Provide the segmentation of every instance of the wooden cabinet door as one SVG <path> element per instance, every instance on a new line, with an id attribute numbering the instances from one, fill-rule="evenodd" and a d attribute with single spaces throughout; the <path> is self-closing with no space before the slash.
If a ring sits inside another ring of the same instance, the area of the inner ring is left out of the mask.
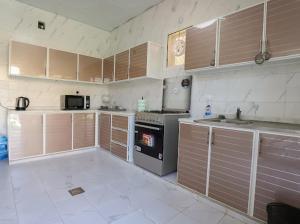
<path id="1" fill-rule="evenodd" d="M 207 127 L 197 126 L 185 124 L 180 124 L 179 144 L 178 165 L 177 170 L 178 178 L 178 182 L 183 185 L 200 193 L 205 194 L 206 192 L 207 170 L 208 160 L 209 128 Z"/>
<path id="2" fill-rule="evenodd" d="M 9 160 L 13 160 L 22 159 L 28 157 L 37 156 L 43 154 L 43 118 L 42 114 L 9 114 L 8 117 L 8 123 L 9 145 L 9 156 L 10 154 Z"/>
<path id="3" fill-rule="evenodd" d="M 219 64 L 221 65 L 239 63 L 253 61 L 255 60 L 255 56 L 260 52 L 260 46 L 263 35 L 263 28 L 264 6 L 265 5 L 261 4 L 241 11 L 225 17 L 220 24 L 220 49 Z"/>
<path id="4" fill-rule="evenodd" d="M 58 79 L 73 80 L 77 80 L 77 56 L 76 54 L 58 50 L 53 49 L 49 49 L 49 78 Z"/>
<path id="5" fill-rule="evenodd" d="M 111 142 L 111 153 L 126 161 L 127 159 L 127 147 L 122 146 L 122 145 L 114 143 L 115 142 Z"/>
<path id="6" fill-rule="evenodd" d="M 47 114 L 46 117 L 46 153 L 52 153 L 70 150 L 72 150 L 72 114 Z"/>
<path id="7" fill-rule="evenodd" d="M 13 41 L 11 42 L 10 57 L 10 66 L 9 70 L 11 75 L 33 76 L 34 77 L 46 77 L 47 52 L 47 48 L 28 44 Z"/>
<path id="8" fill-rule="evenodd" d="M 112 127 L 118 128 L 126 130 L 128 130 L 128 117 L 126 116 L 112 115 Z"/>
<path id="9" fill-rule="evenodd" d="M 115 70 L 115 80 L 117 81 L 121 80 L 125 80 L 129 78 L 129 50 L 125 51 L 116 55 Z"/>
<path id="10" fill-rule="evenodd" d="M 113 81 L 114 77 L 114 62 L 115 64 L 114 56 L 113 56 L 103 59 L 103 81 L 104 83 L 111 82 Z"/>
<path id="11" fill-rule="evenodd" d="M 73 143 L 74 149 L 77 149 L 82 148 L 95 146 L 95 114 L 93 113 L 74 113 L 73 116 Z"/>
<path id="12" fill-rule="evenodd" d="M 79 55 L 79 75 L 78 73 L 79 81 L 95 82 L 100 83 L 102 80 L 102 59 L 92 57 L 81 55 Z"/>
<path id="13" fill-rule="evenodd" d="M 248 211 L 249 192 L 251 171 L 253 140 L 254 135 L 252 132 L 231 130 L 219 128 L 213 128 L 211 144 L 211 160 L 210 165 L 209 188 L 209 197 L 213 198 L 245 213 Z"/>
<path id="14" fill-rule="evenodd" d="M 111 133 L 111 115 L 109 114 L 100 114 L 99 117 L 99 143 L 100 147 L 109 151 L 110 151 Z"/>
<path id="15" fill-rule="evenodd" d="M 267 37 L 269 49 L 273 57 L 287 56 L 295 54 L 300 54 L 300 31 L 299 27 L 300 15 L 300 0 L 270 0 L 267 4 Z"/>
<path id="16" fill-rule="evenodd" d="M 208 26 L 204 27 L 194 27 L 187 29 L 186 36 L 186 41 L 185 62 L 185 70 L 188 70 L 209 67 L 215 64 L 215 59 L 216 36 L 217 26 L 217 22 L 216 22 Z"/>
<path id="17" fill-rule="evenodd" d="M 270 134 L 260 134 L 260 142 L 258 159 L 255 195 L 254 208 L 254 216 L 265 221 L 267 220 L 266 205 L 272 202 L 282 202 L 298 208 L 300 207 L 300 138 L 283 136 Z"/>
<path id="18" fill-rule="evenodd" d="M 133 78 L 142 77 L 147 75 L 147 59 L 148 43 L 145 43 L 143 44 L 130 49 L 130 59 L 129 74 L 129 78 Z"/>

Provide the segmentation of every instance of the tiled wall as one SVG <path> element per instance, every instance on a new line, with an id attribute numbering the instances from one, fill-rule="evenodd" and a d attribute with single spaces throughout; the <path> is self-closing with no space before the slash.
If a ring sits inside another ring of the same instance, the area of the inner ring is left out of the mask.
<path id="1" fill-rule="evenodd" d="M 51 81 L 44 81 L 31 79 L 9 78 L 7 73 L 8 67 L 8 44 L 11 39 L 35 44 L 98 57 L 102 57 L 107 50 L 110 33 L 95 28 L 36 8 L 31 7 L 13 0 L 1 0 L 0 3 L 0 93 L 0 102 L 6 106 L 14 107 L 16 97 L 21 96 L 26 96 L 30 98 L 31 102 L 31 108 L 58 108 L 60 104 L 59 96 L 65 94 L 75 94 L 77 89 L 82 94 L 86 94 L 91 95 L 92 108 L 101 104 L 101 95 L 107 92 L 107 88 L 102 86 Z M 5 133 L 6 129 L 5 125 L 6 115 L 4 110 L 0 109 L 0 134 Z M 44 31 L 37 29 L 38 20 L 46 22 L 46 30 Z"/>
<path id="2" fill-rule="evenodd" d="M 276 121 L 283 121 L 300 123 L 300 83 L 300 60 L 296 60 L 287 62 L 260 66 L 255 65 L 232 69 L 221 70 L 195 74 L 194 79 L 192 95 L 192 115 L 195 117 L 201 117 L 208 98 L 211 95 L 214 113 L 235 113 L 237 106 L 240 106 L 244 114 L 251 118 Z M 243 1 L 237 0 L 165 0 L 160 4 L 147 11 L 143 14 L 131 20 L 112 32 L 111 43 L 111 52 L 118 52 L 148 40 L 161 43 L 164 48 L 164 54 L 166 59 L 167 34 L 177 30 L 221 16 L 225 15 L 239 9 L 263 2 L 263 0 L 247 0 Z M 136 96 L 144 95 L 146 99 L 150 102 L 154 102 L 157 95 L 152 96 L 144 94 L 148 92 L 162 92 L 160 84 L 154 85 L 149 85 L 147 80 L 139 83 L 139 90 L 133 91 L 128 84 L 118 89 L 115 100 L 117 104 L 124 102 L 123 100 L 133 95 Z M 173 69 L 172 73 L 167 76 L 186 74 L 182 69 Z M 132 102 L 130 105 L 136 107 Z"/>

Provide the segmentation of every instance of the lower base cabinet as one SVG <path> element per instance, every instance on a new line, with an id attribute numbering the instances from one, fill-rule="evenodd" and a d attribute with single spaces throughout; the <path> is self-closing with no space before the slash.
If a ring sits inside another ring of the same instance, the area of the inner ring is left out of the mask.
<path id="1" fill-rule="evenodd" d="M 300 208 L 300 137 L 293 137 L 271 134 L 266 134 L 262 133 L 260 136 L 260 142 L 257 166 L 257 171 L 254 208 L 254 216 L 262 220 L 266 221 L 267 219 L 266 207 L 268 203 L 277 202 L 285 203 L 295 207 Z"/>
<path id="2" fill-rule="evenodd" d="M 8 122 L 9 156 L 9 160 L 16 160 L 36 156 L 43 155 L 43 114 L 28 114 L 16 113 L 8 115 Z"/>
<path id="3" fill-rule="evenodd" d="M 179 143 L 178 162 L 177 173 L 178 183 L 179 183 L 185 186 L 202 194 L 206 194 L 207 169 L 208 161 L 208 149 L 209 129 L 208 127 L 194 126 L 186 124 L 180 124 Z"/>
<path id="4" fill-rule="evenodd" d="M 127 147 L 124 146 L 113 142 L 111 144 L 111 153 L 119 157 L 124 160 L 125 160 L 129 159 L 127 157 L 127 151 L 128 151 Z"/>
<path id="5" fill-rule="evenodd" d="M 77 149 L 82 148 L 95 146 L 95 113 L 74 113 L 73 116 L 73 145 L 74 149 Z"/>
<path id="6" fill-rule="evenodd" d="M 45 127 L 46 135 L 46 153 L 53 153 L 65 151 L 70 150 L 72 150 L 72 114 L 47 114 L 46 119 L 46 129 Z"/>
<path id="7" fill-rule="evenodd" d="M 252 153 L 254 133 L 246 131 L 224 129 L 220 128 L 212 128 L 211 151 L 209 186 L 208 196 L 226 204 L 245 213 L 248 213 L 249 193 L 251 174 Z"/>
<path id="8" fill-rule="evenodd" d="M 100 147 L 106 150 L 110 151 L 111 147 L 110 145 L 111 137 L 111 115 L 109 114 L 100 113 L 98 118 L 99 122 L 99 135 L 98 140 L 99 138 L 99 143 Z"/>

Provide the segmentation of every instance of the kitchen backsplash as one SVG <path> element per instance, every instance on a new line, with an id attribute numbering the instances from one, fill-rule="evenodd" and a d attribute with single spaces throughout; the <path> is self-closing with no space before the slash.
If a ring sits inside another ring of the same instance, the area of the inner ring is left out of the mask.
<path id="1" fill-rule="evenodd" d="M 16 40 L 54 48 L 88 55 L 98 57 L 104 56 L 108 45 L 108 40 L 110 33 L 101 30 L 66 18 L 61 16 L 28 6 L 14 0 L 1 0 L 0 5 L 0 102 L 6 106 L 14 107 L 16 97 L 21 96 L 26 96 L 30 98 L 31 102 L 30 108 L 34 109 L 41 108 L 59 108 L 60 104 L 60 95 L 65 94 L 75 94 L 77 89 L 82 94 L 91 95 L 92 107 L 101 105 L 101 95 L 107 92 L 107 87 L 101 86 L 51 81 L 36 80 L 32 79 L 12 78 L 8 78 L 8 48 L 9 40 Z M 6 111 L 0 108 L 0 134 L 6 133 Z M 46 22 L 46 31 L 38 30 L 37 25 L 39 20 Z"/>

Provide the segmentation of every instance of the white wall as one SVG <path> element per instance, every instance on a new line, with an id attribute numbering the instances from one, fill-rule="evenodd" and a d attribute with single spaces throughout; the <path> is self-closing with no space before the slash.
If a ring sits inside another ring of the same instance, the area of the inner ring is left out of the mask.
<path id="1" fill-rule="evenodd" d="M 11 39 L 48 47 L 99 57 L 103 57 L 107 50 L 110 33 L 95 28 L 36 8 L 31 7 L 13 0 L 1 0 L 0 3 L 0 99 L 1 103 L 7 106 L 14 107 L 16 97 L 21 96 L 26 96 L 30 98 L 31 102 L 30 109 L 45 108 L 59 108 L 59 98 L 61 94 L 75 94 L 76 90 L 79 90 L 81 94 L 87 94 L 91 95 L 92 108 L 100 105 L 101 103 L 101 95 L 107 91 L 107 87 L 101 86 L 61 82 L 51 81 L 43 81 L 31 79 L 10 78 L 7 73 L 8 69 L 8 44 Z M 6 116 L 4 111 L 0 108 L 0 134 L 6 132 L 5 122 Z M 38 20 L 46 22 L 46 30 L 44 31 L 37 29 Z"/>
<path id="2" fill-rule="evenodd" d="M 237 105 L 241 107 L 243 114 L 256 119 L 296 122 L 300 123 L 300 116 L 299 112 L 300 106 L 300 75 L 299 71 L 300 63 L 300 59 L 293 62 L 287 62 L 272 65 L 256 66 L 248 66 L 232 70 L 221 70 L 208 73 L 198 73 L 194 75 L 194 81 L 192 95 L 192 116 L 201 118 L 206 102 L 207 95 L 212 95 L 213 113 L 235 113 Z M 164 59 L 166 56 L 167 38 L 168 34 L 189 26 L 197 24 L 218 17 L 225 15 L 239 9 L 263 2 L 262 0 L 166 0 L 160 4 L 152 8 L 141 15 L 131 20 L 112 32 L 110 45 L 111 53 L 116 53 L 143 42 L 150 40 L 161 44 L 164 48 Z M 122 103 L 124 99 L 132 96 L 141 95 L 140 91 L 133 91 L 129 88 L 125 88 L 117 87 L 109 90 L 118 92 L 115 99 L 116 103 Z M 148 86 L 148 80 L 139 83 L 139 89 L 143 90 L 143 96 L 152 103 L 158 95 L 152 96 L 144 94 L 148 92 L 160 92 L 160 84 Z M 174 72 L 178 76 L 186 73 L 180 69 Z M 119 94 L 123 96 L 118 98 Z"/>

